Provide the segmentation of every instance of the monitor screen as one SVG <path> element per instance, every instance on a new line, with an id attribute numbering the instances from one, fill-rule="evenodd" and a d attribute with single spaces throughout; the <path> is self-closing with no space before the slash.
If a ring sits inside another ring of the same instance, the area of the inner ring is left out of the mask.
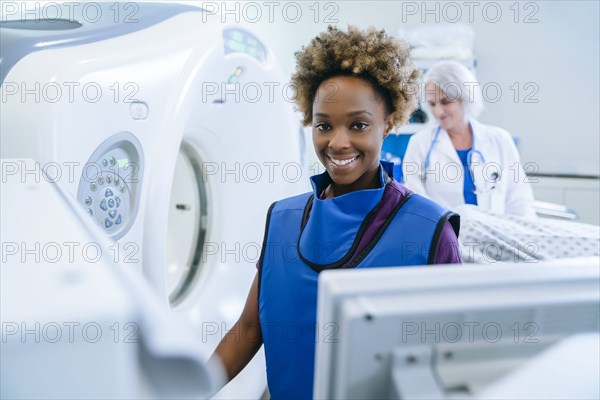
<path id="1" fill-rule="evenodd" d="M 580 333 L 599 331 L 600 295 L 599 257 L 527 264 L 448 266 L 420 268 L 378 268 L 349 271 L 325 271 L 319 276 L 318 327 L 334 325 L 333 335 L 317 337 L 314 397 L 334 399 L 409 398 L 478 398 L 477 394 L 568 337 Z M 598 358 L 584 351 L 573 355 L 578 360 L 589 358 L 596 366 Z M 599 388 L 597 378 L 592 387 Z"/>

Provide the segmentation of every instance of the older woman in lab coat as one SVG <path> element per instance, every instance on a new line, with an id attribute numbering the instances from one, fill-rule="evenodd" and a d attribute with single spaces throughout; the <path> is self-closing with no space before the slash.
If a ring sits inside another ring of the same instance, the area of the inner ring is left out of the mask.
<path id="1" fill-rule="evenodd" d="M 482 97 L 475 77 L 465 66 L 452 60 L 435 64 L 425 75 L 425 97 L 430 115 L 434 117 L 437 123 L 415 134 L 410 140 L 403 162 L 403 172 L 406 186 L 415 192 L 424 195 L 450 209 L 463 204 L 472 204 L 496 213 L 535 217 L 533 193 L 521 164 L 519 154 L 510 134 L 501 128 L 484 125 L 475 120 L 482 108 Z"/>

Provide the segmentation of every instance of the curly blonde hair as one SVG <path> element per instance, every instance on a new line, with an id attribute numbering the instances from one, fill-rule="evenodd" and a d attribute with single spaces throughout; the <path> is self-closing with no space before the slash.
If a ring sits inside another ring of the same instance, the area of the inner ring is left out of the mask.
<path id="1" fill-rule="evenodd" d="M 394 126 L 399 126 L 407 122 L 411 114 L 418 106 L 418 97 L 420 73 L 411 61 L 409 45 L 405 41 L 388 36 L 385 31 L 370 27 L 365 32 L 349 24 L 347 33 L 332 26 L 312 39 L 310 43 L 295 54 L 297 67 L 291 79 L 295 90 L 294 99 L 299 109 L 304 115 L 303 122 L 305 126 L 312 124 L 313 103 L 320 84 L 327 79 L 338 76 L 354 76 L 368 81 L 372 86 L 379 100 L 383 101 L 387 115 L 391 115 Z"/>

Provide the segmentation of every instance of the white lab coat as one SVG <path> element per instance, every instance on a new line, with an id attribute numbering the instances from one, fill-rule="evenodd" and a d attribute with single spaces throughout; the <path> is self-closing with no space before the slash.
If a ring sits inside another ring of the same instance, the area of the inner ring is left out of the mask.
<path id="1" fill-rule="evenodd" d="M 477 202 L 479 207 L 496 213 L 535 217 L 533 192 L 524 172 L 517 149 L 511 136 L 507 131 L 496 127 L 484 125 L 474 120 L 470 120 L 473 129 L 475 149 L 483 155 L 485 164 L 477 152 L 473 154 L 472 163 L 473 177 L 476 189 L 484 193 L 477 193 Z M 450 209 L 465 203 L 463 191 L 464 181 L 464 169 L 447 133 L 444 129 L 440 129 L 440 133 L 431 153 L 427 170 L 427 178 L 424 184 L 422 180 L 422 173 L 426 157 L 437 129 L 437 125 L 424 129 L 411 137 L 402 164 L 405 185 L 414 192 L 425 196 Z M 499 179 L 494 181 L 494 173 L 499 174 Z"/>

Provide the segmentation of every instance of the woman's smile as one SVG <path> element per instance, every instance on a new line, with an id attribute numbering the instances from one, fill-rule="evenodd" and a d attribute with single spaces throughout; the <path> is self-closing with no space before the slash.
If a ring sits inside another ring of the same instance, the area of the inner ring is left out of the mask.
<path id="1" fill-rule="evenodd" d="M 361 155 L 349 156 L 351 157 L 345 156 L 328 155 L 331 162 L 330 167 L 334 169 L 337 175 L 338 174 L 344 173 L 349 171 L 356 166 L 358 160 Z"/>

